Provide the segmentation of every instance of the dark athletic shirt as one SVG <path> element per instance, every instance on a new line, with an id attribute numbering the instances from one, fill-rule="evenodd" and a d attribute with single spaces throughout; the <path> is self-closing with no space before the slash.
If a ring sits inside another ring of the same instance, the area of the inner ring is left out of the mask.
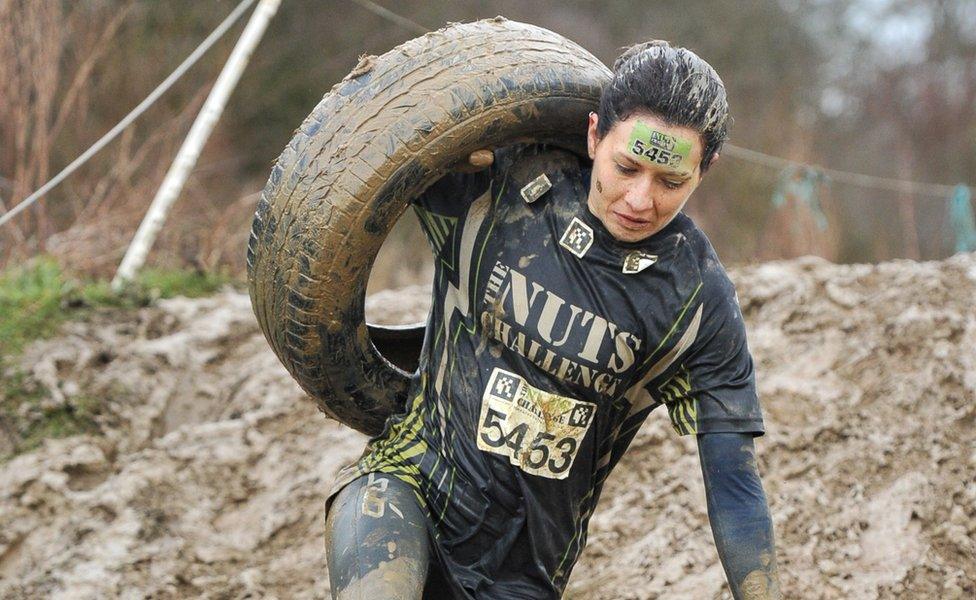
<path id="1" fill-rule="evenodd" d="M 606 478 L 651 410 L 664 404 L 676 433 L 745 432 L 760 436 L 764 431 L 744 325 L 733 287 L 708 240 L 687 216 L 680 214 L 660 232 L 638 243 L 617 242 L 586 207 L 589 171 L 568 153 L 529 147 L 498 151 L 492 169 L 475 175 L 448 174 L 413 203 L 435 255 L 433 302 L 421 362 L 404 415 L 392 416 L 382 434 L 370 441 L 361 459 L 341 472 L 334 490 L 365 472 L 386 472 L 410 484 L 427 513 L 435 553 L 458 598 L 559 598 L 586 541 L 587 526 Z"/>

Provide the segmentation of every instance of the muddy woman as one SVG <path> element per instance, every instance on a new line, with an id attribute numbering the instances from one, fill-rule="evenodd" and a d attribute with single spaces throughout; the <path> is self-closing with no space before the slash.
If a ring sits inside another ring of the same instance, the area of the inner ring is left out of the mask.
<path id="1" fill-rule="evenodd" d="M 405 412 L 390 419 L 359 460 L 342 471 L 331 494 L 326 518 L 328 563 L 334 598 L 559 598 L 586 543 L 588 523 L 607 479 L 652 409 L 664 407 L 677 434 L 696 436 L 712 534 L 735 599 L 780 599 L 772 523 L 757 467 L 753 438 L 764 433 L 753 368 L 735 290 L 705 234 L 681 211 L 721 152 L 731 122 L 724 84 L 711 66 L 689 50 L 654 41 L 630 47 L 616 61 L 598 108 L 580 128 L 587 128 L 589 162 L 564 151 L 534 145 L 496 149 L 483 170 L 448 174 L 413 202 L 435 256 L 433 302 L 424 349 Z"/>

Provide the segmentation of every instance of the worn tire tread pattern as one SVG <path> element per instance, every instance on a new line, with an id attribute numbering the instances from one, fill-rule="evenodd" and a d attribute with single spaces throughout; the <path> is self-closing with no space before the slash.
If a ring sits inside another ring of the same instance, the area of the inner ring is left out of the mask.
<path id="1" fill-rule="evenodd" d="M 409 201 L 471 151 L 526 139 L 582 147 L 585 114 L 597 105 L 601 88 L 610 76 L 606 67 L 579 46 L 548 30 L 500 18 L 450 26 L 407 42 L 379 57 L 369 57 L 328 93 L 303 122 L 275 164 L 256 211 L 246 251 L 251 300 L 257 320 L 278 357 L 323 412 L 366 434 L 378 434 L 388 416 L 402 408 L 408 385 L 408 376 L 380 356 L 369 340 L 364 321 L 363 303 L 369 270 L 383 240 Z"/>

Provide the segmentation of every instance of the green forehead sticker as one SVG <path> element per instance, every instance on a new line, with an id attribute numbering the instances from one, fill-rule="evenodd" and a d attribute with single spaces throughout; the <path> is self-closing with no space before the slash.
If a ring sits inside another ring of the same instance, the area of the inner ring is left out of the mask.
<path id="1" fill-rule="evenodd" d="M 631 133 L 628 148 L 633 154 L 650 163 L 676 168 L 682 165 L 690 156 L 692 147 L 691 141 L 661 132 L 641 121 L 637 121 Z M 690 169 L 692 165 L 685 165 Z"/>

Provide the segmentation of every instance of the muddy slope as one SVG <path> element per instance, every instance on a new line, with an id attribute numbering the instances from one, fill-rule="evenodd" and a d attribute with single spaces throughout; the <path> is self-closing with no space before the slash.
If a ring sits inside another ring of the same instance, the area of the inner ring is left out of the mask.
<path id="1" fill-rule="evenodd" d="M 33 344 L 22 360 L 56 405 L 94 396 L 104 401 L 98 420 L 102 433 L 54 441 L 0 466 L 0 597 L 102 598 L 107 597 L 328 598 L 322 534 L 322 503 L 336 469 L 359 454 L 365 438 L 320 416 L 278 363 L 256 326 L 246 295 L 229 291 L 205 300 L 170 300 L 137 312 L 107 314 L 66 327 L 59 339 Z M 776 523 L 784 586 L 794 598 L 972 598 L 976 592 L 976 314 L 976 255 L 962 255 L 941 263 L 890 263 L 877 266 L 836 266 L 815 259 L 766 264 L 734 272 L 757 363 L 769 433 L 758 442 L 764 479 Z M 728 598 L 710 535 L 693 441 L 675 436 L 662 413 L 651 416 L 608 484 L 590 528 L 590 542 L 567 590 L 569 598 Z M 425 313 L 423 291 L 412 291 L 410 308 L 402 298 L 376 297 L 369 306 L 377 315 L 399 310 L 405 322 Z"/>

